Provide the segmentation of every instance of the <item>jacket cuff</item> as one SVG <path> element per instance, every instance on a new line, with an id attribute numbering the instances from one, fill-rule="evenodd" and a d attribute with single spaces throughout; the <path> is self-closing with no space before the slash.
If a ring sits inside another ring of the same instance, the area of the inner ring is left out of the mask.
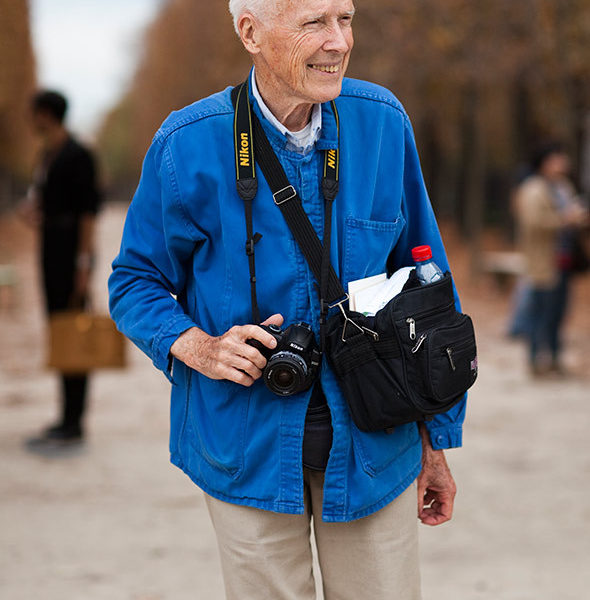
<path id="1" fill-rule="evenodd" d="M 429 434 L 432 446 L 434 450 L 440 450 L 454 448 L 462 447 L 462 425 L 458 424 L 451 424 L 443 427 L 431 426 L 427 421 L 425 424 Z"/>
<path id="2" fill-rule="evenodd" d="M 173 361 L 170 352 L 170 348 L 179 336 L 184 332 L 197 325 L 186 315 L 177 315 L 164 324 L 160 329 L 153 340 L 152 349 L 152 358 L 154 366 L 165 374 L 169 381 L 174 384 L 172 376 L 172 367 Z"/>

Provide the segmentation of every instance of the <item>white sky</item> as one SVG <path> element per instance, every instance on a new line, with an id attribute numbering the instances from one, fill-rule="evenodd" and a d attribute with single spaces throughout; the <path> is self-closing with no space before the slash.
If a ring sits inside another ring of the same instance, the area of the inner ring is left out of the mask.
<path id="1" fill-rule="evenodd" d="M 31 0 L 32 32 L 37 61 L 38 85 L 60 91 L 67 96 L 70 104 L 67 126 L 83 137 L 91 137 L 105 113 L 118 99 L 128 84 L 140 55 L 142 34 L 164 0 Z"/>

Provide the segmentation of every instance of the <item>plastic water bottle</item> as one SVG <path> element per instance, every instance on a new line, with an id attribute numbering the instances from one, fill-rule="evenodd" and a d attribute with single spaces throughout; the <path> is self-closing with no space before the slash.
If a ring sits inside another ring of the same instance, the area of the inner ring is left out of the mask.
<path id="1" fill-rule="evenodd" d="M 441 270 L 432 259 L 432 254 L 431 247 L 427 245 L 423 245 L 412 248 L 412 256 L 416 264 L 416 274 L 421 284 L 422 285 L 426 285 L 442 279 L 445 276 Z"/>

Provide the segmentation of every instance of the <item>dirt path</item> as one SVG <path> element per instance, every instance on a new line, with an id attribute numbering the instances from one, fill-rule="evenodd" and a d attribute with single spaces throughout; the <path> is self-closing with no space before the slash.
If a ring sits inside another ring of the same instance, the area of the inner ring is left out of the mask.
<path id="1" fill-rule="evenodd" d="M 7 218 L 0 220 L 0 263 L 9 259 L 18 268 L 19 282 L 13 308 L 7 307 L 5 297 L 0 310 L 0 594 L 1 600 L 222 600 L 223 594 L 214 538 L 201 493 L 167 461 L 168 383 L 141 353 L 130 348 L 131 367 L 124 374 L 103 372 L 94 376 L 91 390 L 90 439 L 83 450 L 52 458 L 30 454 L 22 447 L 25 438 L 53 419 L 58 387 L 53 374 L 43 371 L 43 324 L 35 268 L 34 237 L 23 226 Z M 583 499 L 590 495 L 590 357 L 589 280 L 576 287 L 577 312 L 568 325 L 569 351 L 565 359 L 578 376 L 564 381 L 531 382 L 524 370 L 524 348 L 504 338 L 508 298 L 483 281 L 476 287 L 465 282 L 464 253 L 450 241 L 448 245 L 466 310 L 474 316 L 479 336 L 481 377 L 471 397 L 463 449 L 447 453 L 459 487 L 455 520 L 439 529 L 421 529 L 424 599 L 431 600 L 578 600 L 587 597 L 590 581 L 587 565 L 590 554 L 590 510 Z M 106 277 L 120 237 L 124 209 L 112 204 L 102 214 L 99 227 L 100 261 L 94 284 L 96 308 L 106 309 Z"/>

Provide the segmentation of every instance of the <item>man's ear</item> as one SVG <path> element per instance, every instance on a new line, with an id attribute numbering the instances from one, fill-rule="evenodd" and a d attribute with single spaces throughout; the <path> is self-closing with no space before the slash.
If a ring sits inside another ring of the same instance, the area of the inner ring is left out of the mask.
<path id="1" fill-rule="evenodd" d="M 260 35 L 261 31 L 260 24 L 252 14 L 248 13 L 244 13 L 238 21 L 237 26 L 241 40 L 246 50 L 251 54 L 258 54 L 260 51 Z"/>

